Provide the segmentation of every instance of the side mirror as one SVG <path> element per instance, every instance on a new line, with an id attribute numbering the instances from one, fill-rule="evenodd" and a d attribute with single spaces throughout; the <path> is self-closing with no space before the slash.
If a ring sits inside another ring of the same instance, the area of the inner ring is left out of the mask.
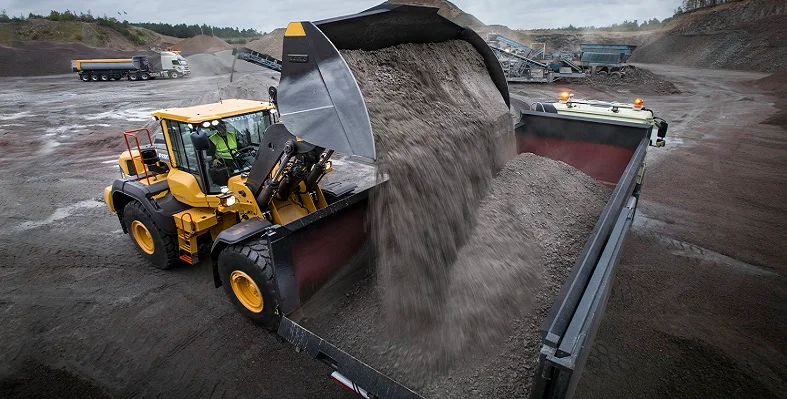
<path id="1" fill-rule="evenodd" d="M 668 127 L 668 123 L 665 121 L 661 121 L 659 125 L 658 124 L 658 129 L 657 136 L 662 139 L 666 137 L 666 135 Z"/>
<path id="2" fill-rule="evenodd" d="M 268 88 L 268 92 L 270 99 L 271 103 L 272 103 L 275 105 L 277 105 L 277 88 L 273 86 L 271 86 Z"/>
<path id="3" fill-rule="evenodd" d="M 206 133 L 202 131 L 199 131 L 191 133 L 191 140 L 196 150 L 201 151 L 205 151 L 210 149 L 210 142 Z"/>

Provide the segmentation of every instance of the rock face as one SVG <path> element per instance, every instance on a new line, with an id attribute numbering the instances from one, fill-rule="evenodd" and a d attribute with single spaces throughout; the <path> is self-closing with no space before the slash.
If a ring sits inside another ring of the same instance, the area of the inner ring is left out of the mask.
<path id="1" fill-rule="evenodd" d="M 650 41 L 634 51 L 630 61 L 634 62 L 649 63 L 672 64 L 695 67 L 750 70 L 765 72 L 775 72 L 783 69 L 787 62 L 787 24 L 783 23 L 787 12 L 787 3 L 779 0 L 749 0 L 738 2 L 732 2 L 713 7 L 697 10 L 677 17 L 662 30 L 654 33 Z"/>

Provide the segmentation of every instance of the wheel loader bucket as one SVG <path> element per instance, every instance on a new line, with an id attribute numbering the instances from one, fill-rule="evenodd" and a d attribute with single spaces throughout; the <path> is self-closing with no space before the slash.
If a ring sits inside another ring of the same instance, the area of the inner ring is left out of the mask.
<path id="1" fill-rule="evenodd" d="M 498 60 L 482 38 L 472 30 L 460 26 L 439 15 L 438 8 L 390 4 L 386 3 L 357 14 L 314 22 L 292 22 L 286 29 L 283 46 L 282 74 L 278 90 L 278 107 L 284 123 L 294 135 L 312 144 L 371 161 L 376 159 L 375 145 L 370 120 L 362 93 L 354 76 L 338 50 L 375 50 L 406 43 L 437 43 L 459 39 L 471 43 L 482 56 L 493 81 L 507 105 L 510 105 L 506 80 Z M 429 62 L 427 53 L 422 62 Z"/>

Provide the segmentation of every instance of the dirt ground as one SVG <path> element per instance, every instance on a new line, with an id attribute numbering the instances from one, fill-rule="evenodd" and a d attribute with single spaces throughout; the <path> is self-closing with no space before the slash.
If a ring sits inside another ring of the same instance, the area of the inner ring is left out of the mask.
<path id="1" fill-rule="evenodd" d="M 116 158 L 122 146 L 121 131 L 148 123 L 150 110 L 216 90 L 223 77 L 87 84 L 68 76 L 0 80 L 5 95 L 0 107 L 0 201 L 5 205 L 0 212 L 0 397 L 77 397 L 88 391 L 112 397 L 181 397 L 346 398 L 349 394 L 327 378 L 327 368 L 293 351 L 290 346 L 246 321 L 213 284 L 209 263 L 162 272 L 147 266 L 102 201 L 102 188 L 118 175 Z M 645 97 L 645 103 L 671 122 L 667 147 L 648 152 L 648 170 L 638 215 L 624 250 L 609 305 L 577 393 L 579 398 L 686 397 L 784 397 L 787 390 L 787 304 L 784 261 L 787 257 L 787 141 L 784 128 L 758 123 L 776 112 L 774 97 L 758 92 L 747 82 L 764 75 L 725 71 L 699 71 L 667 66 L 648 66 L 673 81 L 681 94 Z M 539 98 L 553 98 L 563 84 L 519 85 L 511 88 L 518 105 Z M 579 97 L 632 99 L 639 94 L 628 88 L 604 88 L 586 85 L 573 87 Z"/>

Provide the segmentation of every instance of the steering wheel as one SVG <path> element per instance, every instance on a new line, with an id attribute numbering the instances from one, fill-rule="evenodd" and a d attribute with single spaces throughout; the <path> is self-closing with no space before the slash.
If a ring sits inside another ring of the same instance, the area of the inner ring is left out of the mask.
<path id="1" fill-rule="evenodd" d="M 251 146 L 248 146 L 236 151 L 236 156 L 240 156 L 244 157 L 249 156 L 256 156 L 257 150 L 257 149 Z"/>
<path id="2" fill-rule="evenodd" d="M 245 147 L 239 150 L 236 150 L 233 155 L 236 161 L 238 161 L 243 165 L 238 165 L 242 168 L 246 166 L 251 166 L 251 161 L 248 160 L 248 157 L 256 158 L 257 150 L 256 148 L 249 146 L 250 147 Z"/>

